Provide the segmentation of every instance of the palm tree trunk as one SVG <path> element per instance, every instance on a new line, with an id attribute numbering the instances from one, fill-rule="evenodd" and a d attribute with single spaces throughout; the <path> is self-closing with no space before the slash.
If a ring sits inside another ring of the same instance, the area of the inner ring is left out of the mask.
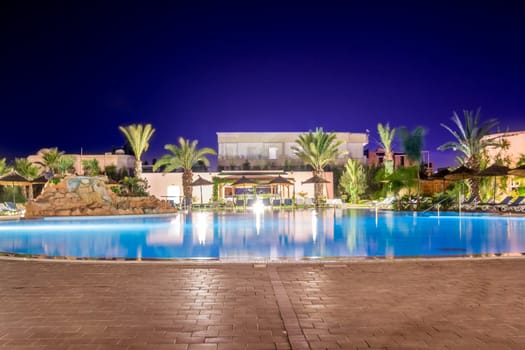
<path id="1" fill-rule="evenodd" d="M 315 183 L 314 186 L 314 202 L 316 206 L 320 204 L 320 200 L 323 196 L 323 188 L 324 184 L 320 183 Z M 318 177 L 324 178 L 323 174 L 325 173 L 321 170 L 322 171 L 313 171 L 313 175 L 316 176 L 320 176 Z"/>
<path id="2" fill-rule="evenodd" d="M 135 173 L 135 177 L 138 178 L 142 178 L 142 161 L 140 159 L 136 159 L 135 162 L 135 170 L 134 168 Z"/>
<path id="3" fill-rule="evenodd" d="M 479 198 L 479 178 L 475 176 L 470 178 L 467 180 L 470 191 L 470 197 L 476 196 L 474 197 Z M 473 156 L 466 162 L 466 166 L 475 171 L 476 173 L 480 171 L 480 162 L 477 158 Z"/>
<path id="4" fill-rule="evenodd" d="M 190 169 L 185 169 L 183 173 L 183 192 L 186 204 L 187 203 L 191 203 L 192 197 L 192 191 L 193 189 L 191 183 L 192 185 L 192 170 Z"/>

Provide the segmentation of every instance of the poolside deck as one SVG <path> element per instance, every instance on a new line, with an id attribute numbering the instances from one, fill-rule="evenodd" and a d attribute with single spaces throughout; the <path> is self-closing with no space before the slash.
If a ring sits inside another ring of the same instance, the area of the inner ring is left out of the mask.
<path id="1" fill-rule="evenodd" d="M 179 350 L 294 349 L 525 349 L 525 258 L 466 259 L 367 261 L 341 261 L 330 263 L 279 263 L 264 265 L 225 263 L 76 262 L 14 259 L 0 259 L 0 349 L 175 349 Z"/>

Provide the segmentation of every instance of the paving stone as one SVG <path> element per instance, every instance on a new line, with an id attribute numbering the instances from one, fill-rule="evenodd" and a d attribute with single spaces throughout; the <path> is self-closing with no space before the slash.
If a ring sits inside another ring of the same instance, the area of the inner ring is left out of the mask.
<path id="1" fill-rule="evenodd" d="M 233 350 L 264 349 L 290 350 L 306 349 L 525 349 L 525 326 L 523 322 L 525 311 L 525 259 L 502 258 L 498 259 L 462 259 L 367 261 L 331 264 L 299 263 L 252 264 L 208 263 L 185 264 L 175 263 L 68 262 L 0 259 L 0 349 L 92 349 L 96 350 L 115 349 Z"/>

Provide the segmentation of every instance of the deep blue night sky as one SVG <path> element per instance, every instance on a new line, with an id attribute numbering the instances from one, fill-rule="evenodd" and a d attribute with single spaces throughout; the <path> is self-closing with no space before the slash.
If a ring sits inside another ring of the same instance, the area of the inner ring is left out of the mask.
<path id="1" fill-rule="evenodd" d="M 242 1 L 117 2 L 109 1 L 32 2 L 12 1 L 0 4 L 0 41 L 1 47 L 0 112 L 1 118 L 0 157 L 27 156 L 44 147 L 55 147 L 73 153 L 101 153 L 125 143 L 117 126 L 132 123 L 151 123 L 157 129 L 145 158 L 150 160 L 163 154 L 165 143 L 176 143 L 179 136 L 200 140 L 200 146 L 217 147 L 215 133 L 219 131 L 305 131 L 320 126 L 329 131 L 371 132 L 371 148 L 375 148 L 377 122 L 389 122 L 393 126 L 424 126 L 428 131 L 426 147 L 437 166 L 453 165 L 453 153 L 436 151 L 436 147 L 452 138 L 440 123 L 450 124 L 452 112 L 481 107 L 483 119 L 498 117 L 502 129 L 525 130 L 525 9 L 500 1 L 486 4 L 458 5 L 454 2 L 368 2 L 336 1 L 300 2 Z"/>

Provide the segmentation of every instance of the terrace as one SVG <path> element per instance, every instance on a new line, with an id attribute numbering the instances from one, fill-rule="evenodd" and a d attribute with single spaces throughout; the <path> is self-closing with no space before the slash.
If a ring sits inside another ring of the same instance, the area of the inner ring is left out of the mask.
<path id="1" fill-rule="evenodd" d="M 524 259 L 506 258 L 462 259 L 412 260 L 336 261 L 282 264 L 188 263 L 76 262 L 49 260 L 0 260 L 0 269 L 3 279 L 0 289 L 0 349 L 175 349 L 179 350 L 292 349 L 497 349 L 521 349 L 525 347 L 524 327 L 522 321 L 525 305 Z"/>

